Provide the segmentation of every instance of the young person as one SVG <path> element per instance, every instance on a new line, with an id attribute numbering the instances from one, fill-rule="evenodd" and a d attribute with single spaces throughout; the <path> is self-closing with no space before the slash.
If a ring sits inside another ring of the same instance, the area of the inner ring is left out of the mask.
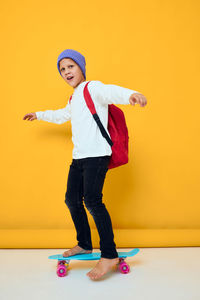
<path id="1" fill-rule="evenodd" d="M 84 87 L 88 81 L 86 81 L 85 57 L 80 53 L 72 49 L 66 49 L 58 56 L 57 63 L 57 67 L 60 74 L 67 84 L 71 86 L 74 90 L 73 94 L 70 100 L 64 108 L 56 110 L 49 110 L 26 114 L 23 118 L 32 121 L 36 119 L 59 124 L 71 120 L 72 127 L 73 157 L 69 170 L 65 202 L 70 212 L 76 230 L 78 244 L 71 249 L 62 254 L 66 257 L 77 254 L 91 253 L 93 249 L 91 238 L 91 233 L 86 212 L 83 203 L 94 219 L 100 238 L 100 242 L 101 258 L 93 269 L 86 274 L 92 279 L 95 280 L 100 278 L 118 264 L 119 260 L 114 237 L 111 219 L 107 209 L 105 205 L 102 201 L 102 191 L 107 171 L 110 158 L 112 154 L 112 150 L 106 139 L 102 135 L 93 117 L 86 104 L 83 94 Z M 133 105 L 137 103 L 144 107 L 147 102 L 146 98 L 139 92 L 115 85 L 105 84 L 98 80 L 89 82 L 88 88 L 96 109 L 97 113 L 109 136 L 107 128 L 108 120 L 108 104 L 129 104 Z"/>

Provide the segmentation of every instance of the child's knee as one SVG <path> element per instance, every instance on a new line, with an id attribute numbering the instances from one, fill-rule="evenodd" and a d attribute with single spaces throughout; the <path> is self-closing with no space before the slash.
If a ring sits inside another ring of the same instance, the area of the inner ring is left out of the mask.
<path id="1" fill-rule="evenodd" d="M 82 199 L 78 197 L 76 196 L 78 195 L 71 195 L 66 193 L 65 196 L 65 204 L 66 204 L 68 208 L 79 208 L 83 206 L 83 199 Z"/>
<path id="2" fill-rule="evenodd" d="M 101 214 L 105 209 L 105 205 L 106 204 L 102 203 L 102 195 L 99 196 L 87 197 L 84 198 L 84 202 L 87 209 L 91 214 Z"/>

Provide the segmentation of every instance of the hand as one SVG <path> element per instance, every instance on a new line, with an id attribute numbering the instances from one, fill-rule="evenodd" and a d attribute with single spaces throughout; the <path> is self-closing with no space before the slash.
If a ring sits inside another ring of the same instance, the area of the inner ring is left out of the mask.
<path id="1" fill-rule="evenodd" d="M 141 104 L 139 105 L 141 106 L 145 106 L 147 104 L 147 100 L 143 94 L 138 93 L 135 93 L 131 94 L 131 95 L 129 99 L 129 101 L 131 105 L 135 105 L 135 103 Z"/>
<path id="2" fill-rule="evenodd" d="M 32 121 L 36 119 L 37 119 L 36 113 L 29 113 L 25 115 L 23 119 L 23 120 L 27 120 L 26 119 L 30 121 Z"/>

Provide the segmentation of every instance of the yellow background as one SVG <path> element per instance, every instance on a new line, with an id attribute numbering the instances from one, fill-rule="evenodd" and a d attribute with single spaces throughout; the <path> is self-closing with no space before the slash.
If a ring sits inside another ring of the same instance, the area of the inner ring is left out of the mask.
<path id="1" fill-rule="evenodd" d="M 24 122 L 23 118 L 26 113 L 65 107 L 73 89 L 65 83 L 58 72 L 56 64 L 58 55 L 65 49 L 70 48 L 81 52 L 86 57 L 86 70 L 87 80 L 99 80 L 105 83 L 114 84 L 136 90 L 145 95 L 148 102 L 145 107 L 126 105 L 118 105 L 124 111 L 129 131 L 129 164 L 108 171 L 103 191 L 103 198 L 112 220 L 117 247 L 129 247 L 200 246 L 200 175 L 199 110 L 200 106 L 199 79 L 199 55 L 200 51 L 199 32 L 199 2 L 194 0 L 178 1 L 162 1 L 158 0 L 146 1 L 65 1 L 19 1 L 2 1 L 0 15 L 1 45 L 0 49 L 1 111 L 1 165 L 0 248 L 11 248 L 70 247 L 76 244 L 76 234 L 70 214 L 64 202 L 68 172 L 72 157 L 71 122 L 60 125 L 42 121 Z M 99 247 L 99 238 L 92 216 L 87 212 L 92 230 L 93 247 Z"/>

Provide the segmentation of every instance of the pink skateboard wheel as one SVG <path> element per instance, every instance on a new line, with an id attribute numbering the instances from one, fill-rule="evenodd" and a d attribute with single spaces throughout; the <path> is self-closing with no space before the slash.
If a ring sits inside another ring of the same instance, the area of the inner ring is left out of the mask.
<path id="1" fill-rule="evenodd" d="M 128 264 L 125 262 L 123 262 L 119 264 L 119 271 L 122 273 L 126 274 L 130 272 L 130 268 Z"/>
<path id="2" fill-rule="evenodd" d="M 62 260 L 58 261 L 57 265 L 63 265 L 67 262 L 64 260 L 60 261 Z"/>
<path id="3" fill-rule="evenodd" d="M 66 276 L 67 272 L 67 269 L 65 265 L 59 264 L 57 268 L 57 274 L 59 277 L 63 277 Z"/>

